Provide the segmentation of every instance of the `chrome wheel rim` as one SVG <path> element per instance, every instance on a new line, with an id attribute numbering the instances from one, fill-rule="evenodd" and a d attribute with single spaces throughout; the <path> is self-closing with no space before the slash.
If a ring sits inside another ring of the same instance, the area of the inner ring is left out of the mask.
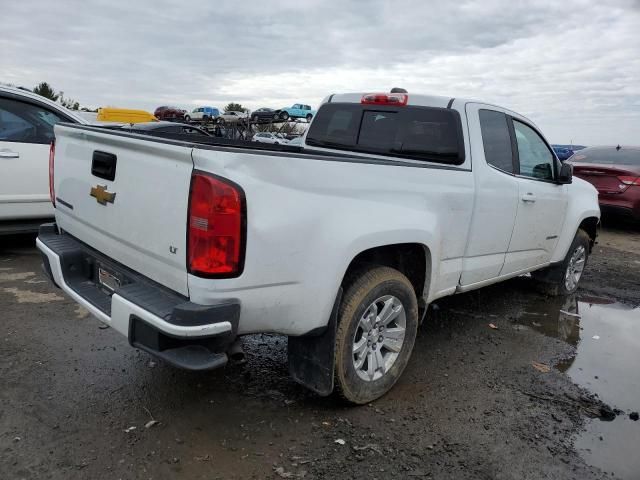
<path id="1" fill-rule="evenodd" d="M 583 245 L 579 245 L 574 251 L 569 261 L 565 274 L 565 286 L 567 291 L 571 292 L 576 289 L 584 269 L 586 261 L 586 251 Z"/>
<path id="2" fill-rule="evenodd" d="M 354 333 L 352 349 L 352 359 L 355 370 L 359 378 L 366 381 L 374 381 L 383 377 L 392 367 L 396 361 L 402 349 L 406 333 L 406 312 L 399 299 L 391 295 L 385 295 L 372 302 L 361 317 Z"/>

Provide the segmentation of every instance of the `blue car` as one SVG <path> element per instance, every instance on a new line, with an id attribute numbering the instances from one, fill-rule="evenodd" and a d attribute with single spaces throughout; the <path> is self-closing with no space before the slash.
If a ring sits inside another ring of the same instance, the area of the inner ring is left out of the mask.
<path id="1" fill-rule="evenodd" d="M 569 148 L 562 146 L 556 145 L 552 145 L 552 147 L 555 153 L 559 160 L 564 161 L 566 160 L 573 155 L 574 151 Z"/>
<path id="2" fill-rule="evenodd" d="M 290 107 L 286 107 L 278 110 L 275 112 L 281 120 L 286 120 L 299 118 L 303 118 L 310 122 L 315 114 L 317 112 L 311 108 L 311 106 L 303 104 L 295 104 Z"/>

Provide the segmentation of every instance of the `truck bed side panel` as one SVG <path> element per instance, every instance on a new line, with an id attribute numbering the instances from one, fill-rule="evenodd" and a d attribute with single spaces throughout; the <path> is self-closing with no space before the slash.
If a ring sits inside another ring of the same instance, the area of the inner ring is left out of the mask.
<path id="1" fill-rule="evenodd" d="M 242 303 L 241 333 L 272 331 L 293 335 L 305 333 L 326 324 L 337 292 L 347 267 L 356 255 L 372 247 L 401 243 L 419 243 L 428 248 L 432 258 L 434 280 L 425 296 L 430 297 L 441 291 L 453 291 L 458 283 L 473 202 L 473 175 L 466 165 L 459 169 L 427 168 L 385 165 L 292 154 L 262 154 L 245 151 L 234 152 L 194 148 L 193 157 L 195 167 L 230 179 L 243 187 L 247 201 L 247 233 L 245 271 L 237 279 L 209 280 L 189 276 L 189 288 L 192 302 L 208 304 L 236 294 Z"/>

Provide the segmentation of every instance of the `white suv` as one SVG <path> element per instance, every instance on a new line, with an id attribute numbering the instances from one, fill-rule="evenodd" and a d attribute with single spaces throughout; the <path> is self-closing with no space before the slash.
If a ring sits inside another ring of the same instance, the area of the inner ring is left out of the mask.
<path id="1" fill-rule="evenodd" d="M 43 97 L 28 91 L 0 85 L 0 235 L 33 231 L 37 231 L 39 225 L 54 215 L 49 195 L 48 172 L 48 162 L 50 145 L 54 138 L 53 126 L 59 122 L 65 122 L 85 124 L 89 122 L 73 112 Z"/>
<path id="2" fill-rule="evenodd" d="M 287 140 L 279 134 L 267 132 L 258 132 L 253 136 L 252 140 L 256 142 L 272 144 L 287 144 L 289 140 Z"/>

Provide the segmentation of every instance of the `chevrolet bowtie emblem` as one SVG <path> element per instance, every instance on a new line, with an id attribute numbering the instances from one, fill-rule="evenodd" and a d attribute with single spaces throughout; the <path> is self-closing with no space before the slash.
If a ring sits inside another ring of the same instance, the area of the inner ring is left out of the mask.
<path id="1" fill-rule="evenodd" d="M 107 191 L 107 186 L 97 185 L 96 187 L 92 187 L 90 192 L 90 196 L 96 198 L 97 202 L 102 205 L 106 205 L 108 201 L 110 203 L 114 203 L 115 198 L 117 193 L 112 193 Z"/>

